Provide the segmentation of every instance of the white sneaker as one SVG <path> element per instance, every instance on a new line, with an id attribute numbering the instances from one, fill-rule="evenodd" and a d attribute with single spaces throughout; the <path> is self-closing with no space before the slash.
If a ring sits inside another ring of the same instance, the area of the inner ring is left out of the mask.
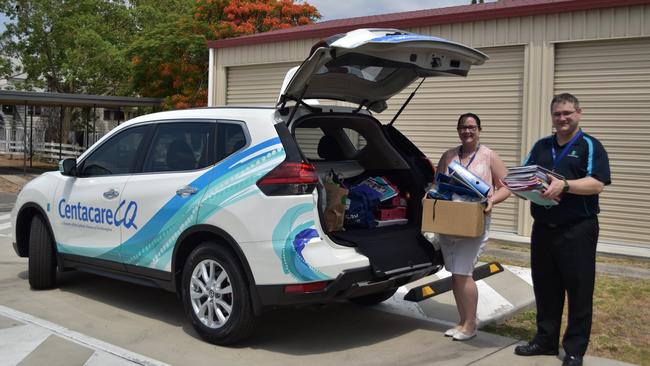
<path id="1" fill-rule="evenodd" d="M 445 330 L 444 336 L 447 337 L 452 337 L 460 330 L 456 327 L 452 328 L 451 328 L 446 331 Z"/>
<path id="2" fill-rule="evenodd" d="M 453 340 L 458 341 L 466 341 L 476 337 L 477 333 L 477 332 L 476 328 L 471 334 L 466 334 L 459 330 L 455 333 L 453 335 Z"/>

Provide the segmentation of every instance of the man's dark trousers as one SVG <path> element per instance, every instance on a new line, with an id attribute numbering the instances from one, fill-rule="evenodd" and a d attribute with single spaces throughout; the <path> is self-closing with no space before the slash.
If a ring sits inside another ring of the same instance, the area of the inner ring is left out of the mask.
<path id="1" fill-rule="evenodd" d="M 560 225 L 547 224 L 536 221 L 533 226 L 531 241 L 531 266 L 537 309 L 537 334 L 533 341 L 548 349 L 557 349 L 560 332 L 562 312 L 564 307 L 565 291 L 568 297 L 568 324 L 562 343 L 566 354 L 584 356 L 588 345 L 592 321 L 592 304 L 595 276 L 595 259 L 599 228 L 597 218 L 587 218 Z"/>

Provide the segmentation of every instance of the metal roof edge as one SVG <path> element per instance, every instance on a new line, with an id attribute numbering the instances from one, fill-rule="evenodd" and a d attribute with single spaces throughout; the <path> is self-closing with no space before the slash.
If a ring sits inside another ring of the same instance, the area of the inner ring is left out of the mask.
<path id="1" fill-rule="evenodd" d="M 226 48 L 274 42 L 313 38 L 322 38 L 360 28 L 405 28 L 443 24 L 537 15 L 611 7 L 617 7 L 637 5 L 650 3 L 650 0 L 568 0 L 564 1 L 552 0 L 524 0 L 520 1 L 509 1 L 501 3 L 490 3 L 397 13 L 345 19 L 334 20 L 281 30 L 267 32 L 227 39 L 207 41 L 208 48 Z M 437 10 L 435 14 L 428 14 L 433 10 Z"/>
<path id="2" fill-rule="evenodd" d="M 59 93 L 5 90 L 0 90 L 0 104 L 14 104 L 45 105 L 85 106 L 108 107 L 141 106 L 159 106 L 163 100 L 158 98 L 147 98 L 116 96 L 106 96 L 81 94 Z"/>

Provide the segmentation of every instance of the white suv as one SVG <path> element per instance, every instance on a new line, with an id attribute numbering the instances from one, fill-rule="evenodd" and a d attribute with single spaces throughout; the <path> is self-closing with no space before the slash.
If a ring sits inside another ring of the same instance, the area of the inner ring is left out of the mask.
<path id="1" fill-rule="evenodd" d="M 34 290 L 56 286 L 56 270 L 75 269 L 155 286 L 179 293 L 195 330 L 208 342 L 228 345 L 245 337 L 252 328 L 255 315 L 272 306 L 331 302 L 345 298 L 361 304 L 374 304 L 389 298 L 398 287 L 441 269 L 442 259 L 435 249 L 421 234 L 421 199 L 433 178 L 433 168 L 420 150 L 390 124 L 382 125 L 370 113 L 384 111 L 387 100 L 420 77 L 466 75 L 472 65 L 482 64 L 487 57 L 474 49 L 438 38 L 389 29 L 363 29 L 332 37 L 314 46 L 308 60 L 288 74 L 276 108 L 244 107 L 203 108 L 156 113 L 132 119 L 111 131 L 77 159 L 62 160 L 59 171 L 46 173 L 27 184 L 18 196 L 12 215 L 15 232 L 14 247 L 19 256 L 29 257 L 29 283 Z M 407 218 L 399 225 L 332 231 L 325 230 L 323 176 L 334 169 L 349 183 L 376 176 L 387 177 L 403 194 Z M 359 106 L 354 108 L 316 104 L 313 99 L 347 101 Z"/>

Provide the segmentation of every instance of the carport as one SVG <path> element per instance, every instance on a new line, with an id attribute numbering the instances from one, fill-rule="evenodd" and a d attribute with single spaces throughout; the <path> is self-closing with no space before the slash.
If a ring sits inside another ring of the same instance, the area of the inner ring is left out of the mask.
<path id="1" fill-rule="evenodd" d="M 159 109 L 162 100 L 157 98 L 148 98 L 78 94 L 0 90 L 0 105 L 15 105 L 13 120 L 22 123 L 23 131 L 21 145 L 19 146 L 23 153 L 23 168 L 25 172 L 28 158 L 27 153 L 29 149 L 29 159 L 31 168 L 33 155 L 33 141 L 34 111 L 36 107 L 42 106 L 59 109 L 59 131 L 58 159 L 63 158 L 63 122 L 66 108 L 87 108 L 86 113 L 82 116 L 85 126 L 84 146 L 74 153 L 80 153 L 98 140 L 95 135 L 90 139 L 90 126 L 92 122 L 92 131 L 96 131 L 95 126 L 97 119 L 96 108 L 112 108 L 120 111 L 126 107 L 136 107 L 139 112 L 144 113 L 148 107 L 155 111 Z M 20 117 L 19 106 L 23 106 L 23 115 Z M 92 121 L 90 117 L 92 108 Z M 118 118 L 117 125 L 121 122 Z"/>

